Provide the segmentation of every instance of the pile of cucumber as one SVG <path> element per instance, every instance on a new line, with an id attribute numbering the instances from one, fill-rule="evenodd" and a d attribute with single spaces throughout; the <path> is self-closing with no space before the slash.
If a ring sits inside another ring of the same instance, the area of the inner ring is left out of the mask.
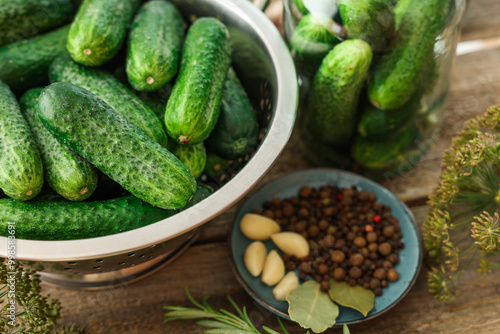
<path id="1" fill-rule="evenodd" d="M 293 0 L 291 9 L 294 15 L 301 18 L 289 39 L 293 55 L 304 82 L 310 81 L 310 88 L 302 103 L 304 110 L 300 126 L 306 143 L 312 143 L 326 149 L 319 154 L 344 156 L 351 160 L 348 164 L 339 158 L 339 164 L 347 164 L 341 167 L 353 168 L 352 164 L 366 171 L 385 171 L 395 167 L 403 161 L 402 155 L 418 140 L 419 128 L 427 116 L 421 103 L 422 97 L 432 91 L 439 75 L 434 50 L 436 40 L 445 28 L 454 4 L 454 0 Z"/>
<path id="2" fill-rule="evenodd" d="M 37 240 L 68 240 L 103 236 L 130 230 L 159 221 L 192 206 L 213 193 L 213 188 L 203 183 L 201 179 L 217 178 L 234 161 L 244 161 L 257 148 L 259 125 L 252 105 L 232 66 L 232 41 L 226 26 L 214 17 L 197 18 L 190 26 L 174 5 L 164 0 L 84 0 L 78 8 L 74 8 L 71 0 L 3 0 L 0 15 L 0 188 L 5 196 L 0 201 L 0 236 L 9 236 L 9 223 L 15 223 L 15 238 Z"/>

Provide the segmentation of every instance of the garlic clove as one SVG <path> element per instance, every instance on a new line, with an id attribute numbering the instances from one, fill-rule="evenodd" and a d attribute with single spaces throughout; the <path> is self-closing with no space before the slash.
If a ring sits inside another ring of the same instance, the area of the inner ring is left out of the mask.
<path id="1" fill-rule="evenodd" d="M 272 234 L 282 231 L 280 225 L 275 221 L 267 217 L 260 215 L 256 214 L 248 213 L 242 219 L 240 223 L 240 228 L 242 233 L 248 238 L 252 240 L 268 240 Z"/>
<path id="2" fill-rule="evenodd" d="M 261 277 L 261 281 L 265 284 L 269 286 L 273 286 L 277 284 L 281 280 L 285 274 L 285 265 L 281 257 L 276 250 L 272 250 L 267 256 L 265 261 L 264 266 Z"/>
<path id="3" fill-rule="evenodd" d="M 299 286 L 299 281 L 297 276 L 295 272 L 291 271 L 290 270 L 283 278 L 275 287 L 272 292 L 275 299 L 279 301 L 285 301 L 288 294 L 291 290 L 298 286 Z"/>
<path id="4" fill-rule="evenodd" d="M 282 232 L 271 235 L 272 240 L 277 247 L 286 254 L 295 256 L 300 259 L 304 257 L 309 255 L 310 248 L 308 241 L 300 234 L 295 232 Z"/>
<path id="5" fill-rule="evenodd" d="M 267 250 L 264 244 L 260 241 L 254 241 L 249 245 L 245 251 L 244 256 L 244 263 L 247 269 L 252 276 L 256 277 L 260 275 L 263 269 L 267 254 Z"/>

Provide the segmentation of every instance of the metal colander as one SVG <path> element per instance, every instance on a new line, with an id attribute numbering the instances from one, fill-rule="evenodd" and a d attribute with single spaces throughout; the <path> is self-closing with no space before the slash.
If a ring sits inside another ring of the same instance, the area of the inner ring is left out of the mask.
<path id="1" fill-rule="evenodd" d="M 99 238 L 65 241 L 42 241 L 16 240 L 16 259 L 34 265 L 45 281 L 70 287 L 85 288 L 99 288 L 136 280 L 171 260 L 191 243 L 199 227 L 223 212 L 245 195 L 265 174 L 286 144 L 292 131 L 297 103 L 298 87 L 293 62 L 286 46 L 278 31 L 259 9 L 246 0 L 173 0 L 189 22 L 200 16 L 215 16 L 227 25 L 233 40 L 233 65 L 257 112 L 261 129 L 261 140 L 257 150 L 235 176 L 224 181 L 213 195 L 192 207 L 172 217 L 136 230 Z M 7 238 L 0 236 L 0 256 L 7 257 Z"/>

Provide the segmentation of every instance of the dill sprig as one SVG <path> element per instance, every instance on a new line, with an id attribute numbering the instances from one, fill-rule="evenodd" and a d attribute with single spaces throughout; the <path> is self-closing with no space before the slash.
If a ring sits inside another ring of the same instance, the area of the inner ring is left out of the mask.
<path id="1" fill-rule="evenodd" d="M 429 197 L 428 205 L 429 210 L 424 223 L 424 243 L 431 266 L 428 276 L 429 291 L 442 301 L 454 301 L 454 284 L 459 276 L 466 270 L 477 256 L 481 256 L 477 270 L 484 275 L 500 267 L 500 261 L 494 261 L 494 256 L 500 249 L 500 231 L 498 210 L 500 203 L 500 145 L 498 134 L 500 127 L 500 107 L 490 107 L 484 115 L 469 120 L 460 134 L 453 139 L 450 149 L 444 153 L 439 185 Z"/>

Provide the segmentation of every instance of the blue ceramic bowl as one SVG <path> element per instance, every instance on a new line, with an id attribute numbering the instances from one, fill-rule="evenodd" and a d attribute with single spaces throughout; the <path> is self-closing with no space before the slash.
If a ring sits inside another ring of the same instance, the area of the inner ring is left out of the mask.
<path id="1" fill-rule="evenodd" d="M 272 294 L 273 287 L 268 287 L 260 281 L 260 277 L 253 277 L 247 270 L 244 264 L 244 253 L 247 247 L 252 241 L 244 236 L 240 231 L 239 224 L 243 216 L 255 209 L 262 209 L 264 202 L 269 201 L 276 197 L 283 199 L 298 195 L 299 189 L 305 185 L 315 188 L 328 184 L 336 185 L 340 188 L 350 188 L 354 186 L 359 189 L 376 194 L 376 201 L 391 207 L 393 216 L 398 218 L 403 240 L 405 246 L 399 253 L 399 262 L 395 267 L 399 274 L 399 279 L 383 289 L 383 295 L 376 297 L 374 307 L 366 317 L 357 311 L 352 309 L 340 306 L 340 312 L 337 320 L 336 327 L 344 323 L 355 324 L 369 320 L 384 313 L 397 304 L 409 291 L 416 280 L 422 264 L 422 244 L 415 223 L 415 219 L 409 208 L 387 189 L 372 181 L 356 174 L 333 169 L 312 169 L 295 172 L 270 182 L 259 189 L 243 204 L 236 217 L 229 236 L 229 244 L 233 268 L 235 275 L 244 288 L 257 302 L 270 311 L 288 320 L 288 303 L 275 300 Z M 268 251 L 276 248 L 270 240 L 265 242 Z"/>

